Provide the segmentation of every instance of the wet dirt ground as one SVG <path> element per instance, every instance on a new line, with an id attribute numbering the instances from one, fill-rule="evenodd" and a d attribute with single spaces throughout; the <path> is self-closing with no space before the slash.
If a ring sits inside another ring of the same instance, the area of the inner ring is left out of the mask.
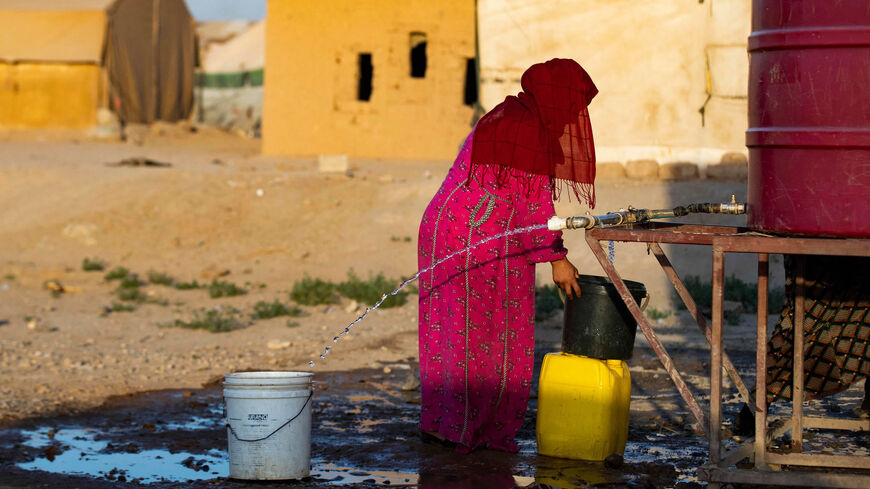
<path id="1" fill-rule="evenodd" d="M 198 390 L 168 390 L 112 398 L 99 408 L 81 415 L 26 420 L 0 432 L 0 488 L 27 487 L 79 488 L 138 487 L 165 487 L 240 488 L 272 486 L 309 487 L 420 487 L 429 489 L 542 487 L 573 488 L 585 487 L 698 488 L 695 469 L 706 461 L 706 443 L 689 426 L 691 419 L 666 377 L 659 373 L 657 362 L 648 349 L 638 348 L 631 362 L 633 399 L 629 438 L 623 463 L 620 467 L 540 456 L 535 453 L 536 384 L 525 424 L 517 437 L 522 450 L 516 454 L 480 450 L 464 456 L 420 440 L 418 430 L 419 389 L 408 390 L 407 380 L 417 366 L 411 359 L 373 369 L 317 373 L 313 412 L 311 477 L 300 481 L 265 483 L 228 480 L 227 436 L 224 424 L 220 378 Z M 700 360 L 680 365 L 689 380 L 703 378 L 707 366 Z M 703 358 L 704 351 L 674 350 L 675 358 Z M 750 357 L 739 353 L 732 357 L 739 368 L 745 368 Z M 740 403 L 729 399 L 724 410 L 733 415 Z M 860 396 L 853 394 L 846 403 L 860 402 Z"/>
<path id="2" fill-rule="evenodd" d="M 535 481 L 566 487 L 673 487 L 695 465 L 703 461 L 706 450 L 692 432 L 662 423 L 662 431 L 632 425 L 625 465 L 610 470 L 602 465 L 542 457 L 535 454 L 534 430 L 535 399 L 530 403 L 529 418 L 519 436 L 522 451 L 516 455 L 484 450 L 461 456 L 441 446 L 422 443 L 417 430 L 419 391 L 403 391 L 402 385 L 414 365 L 404 363 L 388 366 L 389 373 L 373 369 L 318 374 L 313 409 L 312 478 L 290 484 L 296 487 L 331 487 L 339 484 L 360 487 L 407 486 L 433 488 L 462 487 L 510 488 L 527 486 Z M 220 387 L 216 384 L 196 391 L 166 391 L 114 398 L 96 411 L 73 417 L 31 420 L 3 432 L 0 450 L 0 486 L 77 488 L 130 487 L 147 484 L 151 487 L 177 487 L 179 481 L 190 487 L 258 487 L 264 484 L 227 480 L 226 431 L 223 421 Z"/>
<path id="3" fill-rule="evenodd" d="M 480 450 L 463 456 L 441 446 L 421 442 L 417 426 L 421 393 L 412 385 L 417 366 L 415 356 L 394 362 L 380 362 L 373 368 L 315 372 L 310 478 L 299 481 L 265 483 L 228 480 L 227 435 L 224 423 L 221 377 L 216 377 L 199 389 L 154 391 L 109 398 L 102 406 L 82 413 L 56 417 L 33 416 L 0 429 L 0 489 L 48 487 L 66 489 L 121 487 L 209 487 L 242 488 L 270 486 L 311 487 L 420 487 L 429 489 L 543 487 L 570 489 L 586 487 L 695 488 L 704 485 L 697 480 L 697 468 L 706 462 L 708 444 L 692 427 L 694 421 L 660 363 L 638 333 L 633 357 L 628 361 L 633 385 L 629 435 L 622 466 L 543 457 L 536 454 L 535 432 L 537 379 L 544 354 L 559 350 L 560 315 L 538 324 L 536 335 L 536 368 L 526 422 L 517 437 L 521 450 L 516 454 Z M 706 410 L 710 399 L 703 393 L 709 389 L 708 349 L 700 332 L 687 321 L 685 310 L 680 316 L 656 323 L 654 328 L 699 402 Z M 750 314 L 738 325 L 730 325 L 725 338 L 726 350 L 747 384 L 754 383 L 754 328 Z M 807 432 L 804 439 L 805 451 L 870 455 L 870 444 L 861 433 L 851 436 Z M 863 398 L 861 384 L 834 398 L 809 402 L 806 411 L 848 417 Z M 734 446 L 740 439 L 730 437 L 731 420 L 743 404 L 726 379 L 723 401 L 725 447 Z M 788 415 L 788 406 L 772 405 L 771 417 Z M 788 448 L 788 435 L 777 443 L 784 450 Z"/>

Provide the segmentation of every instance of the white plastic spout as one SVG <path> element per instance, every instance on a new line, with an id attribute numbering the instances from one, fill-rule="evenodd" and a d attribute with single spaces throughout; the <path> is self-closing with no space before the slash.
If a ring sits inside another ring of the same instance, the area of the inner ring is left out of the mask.
<path id="1" fill-rule="evenodd" d="M 552 216 L 547 222 L 548 230 L 553 231 L 557 231 L 564 230 L 568 228 L 567 222 L 567 218 L 563 218 L 558 216 Z"/>

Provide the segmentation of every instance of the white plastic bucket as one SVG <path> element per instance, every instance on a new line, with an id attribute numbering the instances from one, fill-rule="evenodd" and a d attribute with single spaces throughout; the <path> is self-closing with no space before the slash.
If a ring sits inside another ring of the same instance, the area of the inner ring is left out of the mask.
<path id="1" fill-rule="evenodd" d="M 300 479 L 309 476 L 310 466 L 312 376 L 311 372 L 290 372 L 269 371 L 225 374 L 224 395 L 227 428 L 230 478 L 250 480 L 275 480 Z"/>

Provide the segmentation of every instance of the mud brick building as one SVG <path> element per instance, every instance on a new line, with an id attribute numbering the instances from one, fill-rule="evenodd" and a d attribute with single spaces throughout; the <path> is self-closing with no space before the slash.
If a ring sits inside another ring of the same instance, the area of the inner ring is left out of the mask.
<path id="1" fill-rule="evenodd" d="M 333 0 L 318 2 L 302 0 L 269 0 L 266 30 L 266 58 L 263 127 L 263 151 L 267 154 L 305 155 L 324 154 L 346 154 L 353 157 L 452 159 L 470 128 L 473 103 L 476 99 L 474 21 L 474 2 L 470 0 L 376 0 L 361 2 L 354 0 Z"/>

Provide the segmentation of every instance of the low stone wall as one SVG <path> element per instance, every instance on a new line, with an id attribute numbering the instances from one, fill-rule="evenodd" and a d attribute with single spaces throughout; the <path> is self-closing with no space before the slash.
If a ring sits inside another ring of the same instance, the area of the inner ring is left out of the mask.
<path id="1" fill-rule="evenodd" d="M 702 165 L 691 162 L 674 162 L 660 163 L 653 159 L 645 159 L 628 161 L 624 163 L 618 162 L 598 162 L 596 166 L 596 178 L 601 179 L 659 180 L 670 181 L 682 181 L 702 178 L 725 181 L 746 181 L 748 172 L 748 163 L 745 154 L 736 153 L 724 153 L 718 164 Z"/>

